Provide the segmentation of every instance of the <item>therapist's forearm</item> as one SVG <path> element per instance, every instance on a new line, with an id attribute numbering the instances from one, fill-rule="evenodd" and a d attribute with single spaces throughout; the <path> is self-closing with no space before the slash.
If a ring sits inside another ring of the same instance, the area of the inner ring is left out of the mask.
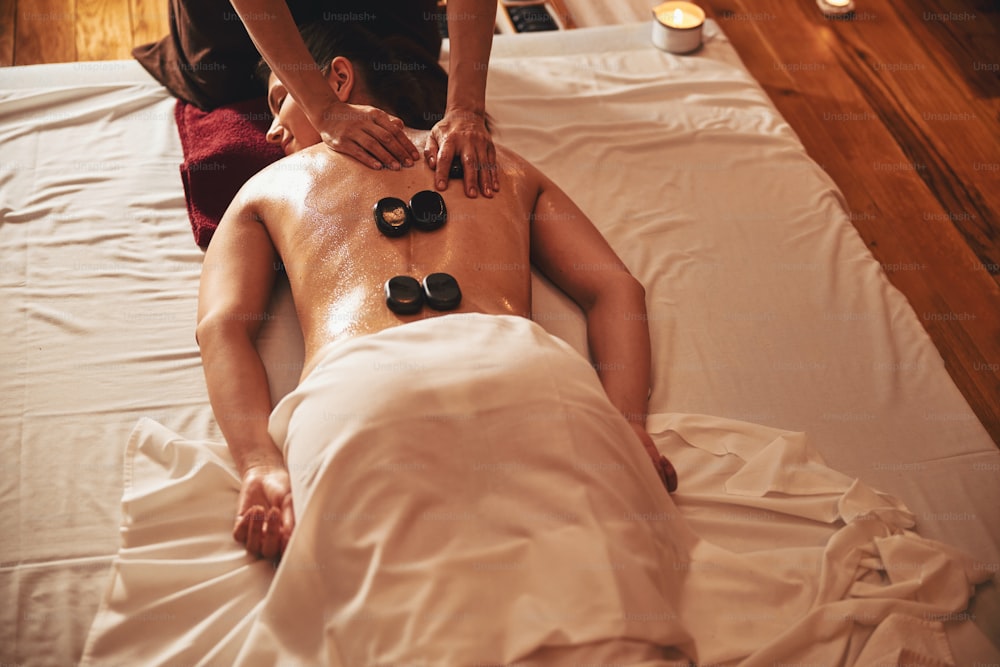
<path id="1" fill-rule="evenodd" d="M 447 110 L 484 115 L 488 64 L 491 51 L 497 6 L 496 0 L 449 0 L 447 7 L 449 40 L 449 81 L 447 103 Z"/>
<path id="2" fill-rule="evenodd" d="M 304 43 L 287 4 L 282 0 L 231 0 L 231 4 L 243 22 L 253 42 L 273 72 L 303 109 L 314 126 L 322 126 L 323 116 L 331 105 L 339 102 L 322 75 Z"/>

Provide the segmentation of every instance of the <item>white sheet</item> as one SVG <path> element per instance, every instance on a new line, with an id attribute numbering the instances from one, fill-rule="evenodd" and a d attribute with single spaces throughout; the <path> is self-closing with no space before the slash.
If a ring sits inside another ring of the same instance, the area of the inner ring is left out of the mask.
<path id="1" fill-rule="evenodd" d="M 539 400 L 526 409 L 515 394 L 514 411 L 540 410 L 526 430 L 507 411 L 509 385 L 494 386 L 493 409 L 472 420 L 458 420 L 452 403 L 400 430 L 398 416 L 379 406 L 375 425 L 356 418 L 331 431 L 328 405 L 344 405 L 345 414 L 363 414 L 375 388 L 346 394 L 340 369 L 398 357 L 399 342 L 451 360 L 431 381 L 464 395 L 466 366 L 456 360 L 448 323 L 339 349 L 329 376 L 316 378 L 279 408 L 271 428 L 282 443 L 290 416 L 298 419 L 291 446 L 316 447 L 320 462 L 307 477 L 306 507 L 297 507 L 297 531 L 276 575 L 267 563 L 250 558 L 225 533 L 239 486 L 227 451 L 217 443 L 185 441 L 153 421 L 141 421 L 129 442 L 123 545 L 105 607 L 98 617 L 82 664 L 515 664 L 552 666 L 591 664 L 613 650 L 614 664 L 688 664 L 677 650 L 659 652 L 657 644 L 676 645 L 699 664 L 955 664 L 942 622 L 962 616 L 971 587 L 991 574 L 956 551 L 908 532 L 914 517 L 898 502 L 828 468 L 802 435 L 699 415 L 659 415 L 653 427 L 658 446 L 673 458 L 713 471 L 686 481 L 685 502 L 698 511 L 679 513 L 638 446 L 627 447 L 576 405 L 569 423 L 590 437 L 563 438 L 553 416 L 569 405 Z M 729 551 L 696 536 L 746 524 L 767 526 L 757 548 Z M 493 349 L 508 350 L 517 340 L 510 327 L 494 332 Z M 575 397 L 576 373 L 561 372 L 558 392 Z M 435 432 L 434 447 L 415 445 L 414 430 Z M 496 512 L 517 518 L 511 535 L 498 528 Z M 530 386 L 544 396 L 551 363 Z M 423 376 L 397 386 L 416 386 L 410 398 L 421 396 Z M 508 360 L 475 354 L 478 366 Z M 502 438 L 503 446 L 492 448 L 486 433 Z M 465 502 L 450 505 L 459 488 Z M 497 432 L 514 427 L 516 438 Z"/>
<path id="2" fill-rule="evenodd" d="M 512 664 L 558 648 L 631 639 L 635 661 L 662 657 L 659 647 L 689 643 L 679 624 L 652 624 L 633 617 L 639 609 L 678 613 L 665 591 L 677 591 L 682 572 L 663 567 L 676 550 L 668 535 L 629 515 L 656 511 L 667 495 L 632 429 L 607 398 L 589 361 L 530 321 L 519 317 L 451 314 L 324 348 L 312 374 L 276 407 L 270 419 L 270 435 L 284 451 L 291 476 L 297 528 L 242 650 L 238 664 Z"/>
<path id="3" fill-rule="evenodd" d="M 500 138 L 551 174 L 596 221 L 648 289 L 657 371 L 653 405 L 658 412 L 703 413 L 803 431 L 832 467 L 905 500 L 921 534 L 966 549 L 994 573 L 1000 563 L 997 474 L 1000 455 L 955 388 L 911 308 L 887 280 L 850 225 L 836 191 L 743 69 L 723 35 L 716 35 L 696 57 L 673 57 L 651 49 L 644 25 L 497 41 L 489 90 L 490 108 L 502 127 Z M 172 100 L 134 64 L 124 62 L 0 69 L 0 363 L 0 439 L 5 473 L 0 477 L 0 520 L 13 529 L 0 549 L 0 592 L 8 603 L 0 614 L 0 660 L 45 665 L 76 661 L 118 543 L 122 449 L 138 417 L 151 417 L 189 438 L 217 440 L 193 340 L 194 308 L 201 253 L 192 244 L 176 167 L 182 158 L 172 119 Z M 538 292 L 537 319 L 579 345 L 574 316 L 552 293 Z M 997 652 L 978 634 L 952 641 L 960 663 L 997 661 Z M 745 531 L 713 537 L 729 548 L 753 548 L 770 516 L 750 513 Z M 985 634 L 1000 635 L 993 590 L 980 594 L 969 612 Z M 268 336 L 284 342 L 287 319 L 278 319 Z M 676 502 L 686 517 L 700 513 L 681 493 Z M 689 466 L 681 481 L 704 474 Z"/>

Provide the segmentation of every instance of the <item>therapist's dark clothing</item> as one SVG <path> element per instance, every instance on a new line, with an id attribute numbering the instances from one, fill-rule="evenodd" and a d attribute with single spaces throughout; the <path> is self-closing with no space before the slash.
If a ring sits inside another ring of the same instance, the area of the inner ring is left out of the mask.
<path id="1" fill-rule="evenodd" d="M 169 0 L 170 34 L 159 41 L 136 47 L 132 55 L 176 97 L 206 110 L 263 95 L 266 87 L 254 74 L 260 57 L 241 20 L 228 0 Z M 419 49 L 436 61 L 441 48 L 440 17 L 435 0 L 289 0 L 288 5 L 297 23 L 322 21 L 358 23 L 400 50 Z"/>

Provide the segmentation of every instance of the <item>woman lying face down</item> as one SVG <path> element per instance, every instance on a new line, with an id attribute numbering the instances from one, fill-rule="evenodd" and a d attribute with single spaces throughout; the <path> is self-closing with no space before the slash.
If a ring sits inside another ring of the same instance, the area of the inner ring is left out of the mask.
<path id="1" fill-rule="evenodd" d="M 285 266 L 305 344 L 304 383 L 330 346 L 443 315 L 434 307 L 402 312 L 392 309 L 385 290 L 395 275 L 408 277 L 429 287 L 444 273 L 461 286 L 461 299 L 448 306 L 455 316 L 500 315 L 531 319 L 531 267 L 536 268 L 579 305 L 586 317 L 590 353 L 608 406 L 631 435 L 622 447 L 642 446 L 667 490 L 676 487 L 676 474 L 645 431 L 650 372 L 650 354 L 644 290 L 590 220 L 549 178 L 511 150 L 496 146 L 501 188 L 492 198 L 470 198 L 456 190 L 439 193 L 448 223 L 393 238 L 377 225 L 378 203 L 390 198 L 413 201 L 436 185 L 434 171 L 425 165 L 378 171 L 324 146 L 299 105 L 275 78 L 270 79 L 269 102 L 276 116 L 267 137 L 282 146 L 287 156 L 253 176 L 234 199 L 207 250 L 200 291 L 198 334 L 213 410 L 243 478 L 235 536 L 252 552 L 269 558 L 281 554 L 293 528 L 292 487 L 283 446 L 267 431 L 271 407 L 266 373 L 253 343 L 269 303 L 277 266 Z M 357 65 L 354 58 L 331 53 L 325 79 L 339 98 L 357 105 L 377 104 L 422 125 L 432 123 L 436 108 L 419 85 L 422 69 L 374 60 Z M 429 130 L 406 126 L 406 135 L 417 140 Z"/>

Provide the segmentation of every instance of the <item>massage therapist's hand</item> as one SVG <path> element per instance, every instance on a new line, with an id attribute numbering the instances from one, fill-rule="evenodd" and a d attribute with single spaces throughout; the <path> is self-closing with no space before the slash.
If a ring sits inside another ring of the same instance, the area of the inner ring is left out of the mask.
<path id="1" fill-rule="evenodd" d="M 496 153 L 492 138 L 486 127 L 485 116 L 480 113 L 449 109 L 444 116 L 432 129 L 425 144 L 424 153 L 428 166 L 435 170 L 435 184 L 439 191 L 447 188 L 452 161 L 457 156 L 462 164 L 464 175 L 464 189 L 467 197 L 476 197 L 479 192 L 489 198 L 499 190 L 499 180 L 496 162 Z"/>
<path id="2" fill-rule="evenodd" d="M 677 489 L 678 485 L 678 481 L 676 472 L 669 460 L 658 451 L 650 435 L 642 425 L 635 423 L 631 423 L 634 431 L 637 435 L 642 443 L 655 468 L 660 479 L 667 491 L 671 493 Z"/>
<path id="3" fill-rule="evenodd" d="M 246 550 L 253 555 L 269 559 L 279 559 L 287 545 L 294 527 L 294 517 L 289 474 L 283 466 L 260 465 L 248 468 L 243 475 L 238 504 L 238 513 L 233 533 L 235 539 L 246 546 Z"/>
<path id="4" fill-rule="evenodd" d="M 337 101 L 327 107 L 317 128 L 324 143 L 334 151 L 350 156 L 374 169 L 388 168 L 393 169 L 412 166 L 420 159 L 420 153 L 403 131 L 404 125 L 402 120 L 378 108 L 364 105 L 355 105 Z"/>

